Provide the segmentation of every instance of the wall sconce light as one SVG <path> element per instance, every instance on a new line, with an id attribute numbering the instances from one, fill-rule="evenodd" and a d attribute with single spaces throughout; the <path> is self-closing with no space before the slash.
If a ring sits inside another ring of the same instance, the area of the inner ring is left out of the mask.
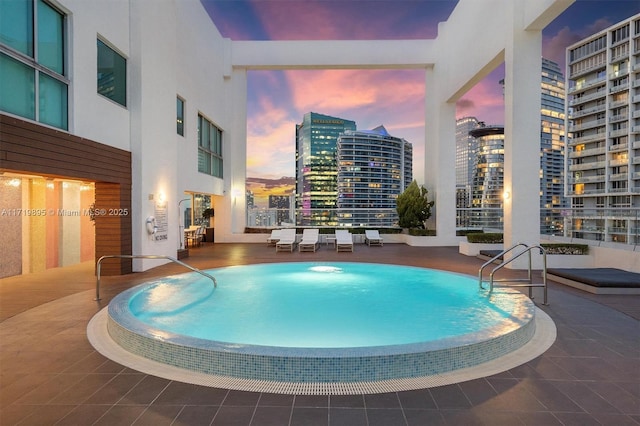
<path id="1" fill-rule="evenodd" d="M 510 199 L 511 195 L 509 191 L 504 191 L 503 194 L 503 199 L 507 200 Z"/>
<path id="2" fill-rule="evenodd" d="M 159 192 L 157 198 L 158 198 L 158 202 L 161 206 L 162 205 L 165 203 L 166 199 L 165 194 L 163 192 Z"/>

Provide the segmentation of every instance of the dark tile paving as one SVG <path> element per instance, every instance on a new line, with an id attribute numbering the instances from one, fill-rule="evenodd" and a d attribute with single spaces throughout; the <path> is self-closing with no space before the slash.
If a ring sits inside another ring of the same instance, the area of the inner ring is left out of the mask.
<path id="1" fill-rule="evenodd" d="M 523 365 L 493 376 L 436 388 L 372 395 L 317 396 L 265 394 L 235 391 L 184 384 L 136 372 L 103 357 L 90 346 L 85 335 L 88 321 L 120 291 L 156 276 L 184 272 L 178 265 L 164 265 L 149 271 L 121 277 L 103 277 L 102 301 L 95 302 L 95 279 L 91 263 L 0 280 L 0 425 L 239 425 L 244 426 L 333 425 L 362 426 L 426 425 L 640 425 L 640 296 L 593 295 L 552 283 L 549 290 L 549 305 L 540 307 L 552 317 L 558 330 L 558 339 L 545 354 Z M 354 253 L 337 253 L 324 246 L 316 253 L 275 253 L 275 249 L 257 244 L 213 244 L 192 251 L 187 263 L 200 268 L 264 262 L 326 260 L 392 263 L 429 267 L 476 275 L 482 261 L 459 255 L 456 248 L 417 248 L 399 244 L 376 247 L 356 246 Z M 520 272 L 504 271 L 514 276 Z M 535 293 L 538 302 L 542 295 Z"/>

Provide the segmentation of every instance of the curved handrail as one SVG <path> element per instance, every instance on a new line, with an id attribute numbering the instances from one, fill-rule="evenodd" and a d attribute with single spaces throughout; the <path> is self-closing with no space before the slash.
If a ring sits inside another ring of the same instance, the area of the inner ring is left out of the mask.
<path id="1" fill-rule="evenodd" d="M 520 246 L 524 246 L 525 250 L 521 254 L 527 251 L 528 245 L 524 243 L 519 243 L 507 249 L 503 250 L 498 254 L 493 257 L 482 265 L 479 270 L 479 289 L 485 289 L 482 287 L 483 279 L 483 271 L 485 267 L 491 264 L 496 260 Z"/>
<path id="2" fill-rule="evenodd" d="M 121 258 L 136 259 L 140 258 L 149 259 L 166 259 L 179 264 L 212 280 L 215 289 L 217 286 L 217 281 L 213 276 L 202 271 L 189 265 L 174 258 L 169 256 L 159 255 L 106 255 L 99 258 L 96 265 L 96 273 L 97 277 L 96 286 L 96 298 L 93 300 L 100 301 L 101 266 L 102 260 L 110 258 Z"/>
<path id="3" fill-rule="evenodd" d="M 489 277 L 489 282 L 490 286 L 489 290 L 489 294 L 493 293 L 494 283 L 494 274 L 505 266 L 526 253 L 528 254 L 529 267 L 528 268 L 528 285 L 524 284 L 529 288 L 529 297 L 532 297 L 532 287 L 537 286 L 537 287 L 542 286 L 544 289 L 544 299 L 543 304 L 547 305 L 548 296 L 547 287 L 547 272 L 546 249 L 539 245 L 529 246 L 524 245 L 528 248 L 515 255 L 508 260 L 504 261 L 493 269 Z M 539 249 L 543 257 L 543 270 L 542 272 L 543 284 L 532 284 L 532 275 L 531 252 L 534 249 Z"/>

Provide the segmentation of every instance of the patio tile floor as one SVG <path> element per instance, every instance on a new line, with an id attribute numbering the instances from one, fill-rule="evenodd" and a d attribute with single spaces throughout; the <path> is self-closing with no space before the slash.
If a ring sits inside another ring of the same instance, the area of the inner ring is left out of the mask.
<path id="1" fill-rule="evenodd" d="M 179 265 L 163 265 L 145 272 L 115 277 L 102 277 L 102 301 L 95 302 L 95 279 L 92 262 L 0 280 L 0 425 L 240 425 L 245 426 L 384 425 L 640 425 L 640 296 L 594 295 L 551 282 L 549 286 L 549 306 L 538 305 L 555 321 L 559 336 L 551 348 L 541 356 L 523 365 L 493 376 L 435 388 L 373 395 L 311 396 L 243 392 L 184 384 L 136 372 L 105 358 L 91 347 L 86 336 L 86 324 L 115 294 L 153 277 L 185 272 Z M 419 248 L 396 243 L 374 248 L 356 244 L 354 253 L 337 253 L 329 246 L 323 246 L 315 253 L 276 253 L 274 248 L 259 244 L 216 244 L 191 249 L 187 264 L 203 269 L 238 264 L 298 261 L 348 261 L 401 264 L 442 269 L 476 276 L 481 260 L 460 255 L 454 247 Z M 535 289 L 536 302 L 542 300 L 540 289 Z M 520 272 L 505 271 L 513 276 Z"/>

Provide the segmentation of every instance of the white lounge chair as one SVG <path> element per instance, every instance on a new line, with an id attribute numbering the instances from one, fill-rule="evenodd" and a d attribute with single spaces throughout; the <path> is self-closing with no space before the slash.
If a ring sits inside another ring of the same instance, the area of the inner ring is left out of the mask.
<path id="1" fill-rule="evenodd" d="M 336 238 L 335 243 L 336 251 L 340 252 L 343 251 L 348 251 L 353 252 L 353 239 L 351 233 L 347 230 L 336 230 L 335 233 Z"/>
<path id="2" fill-rule="evenodd" d="M 269 246 L 276 245 L 276 244 L 280 239 L 281 230 L 279 229 L 273 229 L 269 237 L 267 239 L 267 245 Z"/>
<path id="3" fill-rule="evenodd" d="M 381 236 L 380 238 L 379 232 L 376 230 L 365 230 L 365 243 L 370 246 L 372 245 L 381 246 L 383 245 L 383 240 Z"/>
<path id="4" fill-rule="evenodd" d="M 304 229 L 303 232 L 302 239 L 298 245 L 299 250 L 300 252 L 307 251 L 311 251 L 315 252 L 319 245 L 319 229 Z"/>
<path id="5" fill-rule="evenodd" d="M 286 228 L 281 230 L 280 234 L 280 238 L 276 245 L 276 252 L 283 251 L 287 251 L 292 252 L 296 244 L 296 228 Z"/>

